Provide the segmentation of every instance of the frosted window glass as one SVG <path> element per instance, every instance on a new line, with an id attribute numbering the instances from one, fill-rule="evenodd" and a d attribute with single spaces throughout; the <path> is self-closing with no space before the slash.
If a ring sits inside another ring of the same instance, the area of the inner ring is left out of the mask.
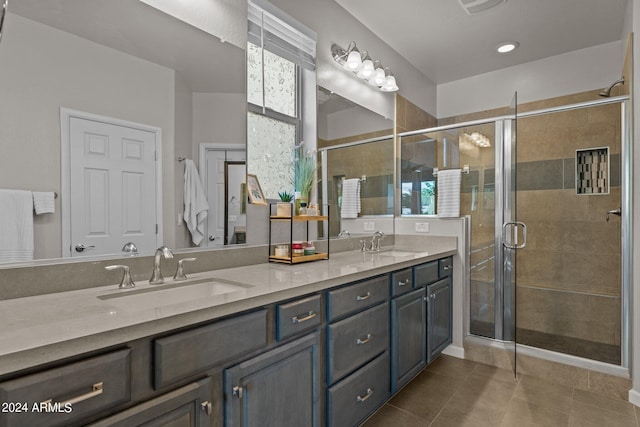
<path id="1" fill-rule="evenodd" d="M 264 51 L 264 74 L 262 68 L 262 49 L 248 42 L 247 59 L 247 80 L 248 101 L 259 106 L 263 106 L 262 89 L 262 80 L 264 75 L 265 106 L 274 111 L 293 117 L 297 117 L 296 100 L 296 64 L 268 50 Z"/>
<path id="2" fill-rule="evenodd" d="M 262 93 L 262 62 L 261 49 L 257 46 L 251 43 L 248 43 L 247 56 L 247 96 L 248 102 L 260 106 L 263 104 Z"/>
<path id="3" fill-rule="evenodd" d="M 257 175 L 266 198 L 278 198 L 278 192 L 285 191 L 292 192 L 294 179 L 294 149 L 296 141 L 296 126 L 291 124 L 249 112 L 248 117 L 247 150 L 248 157 L 247 162 L 251 169 L 251 173 Z"/>

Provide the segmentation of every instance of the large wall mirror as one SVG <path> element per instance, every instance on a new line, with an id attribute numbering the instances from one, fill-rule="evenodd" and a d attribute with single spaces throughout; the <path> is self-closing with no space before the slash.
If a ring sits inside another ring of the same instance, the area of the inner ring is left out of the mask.
<path id="1" fill-rule="evenodd" d="M 200 144 L 238 145 L 246 141 L 246 84 L 245 79 L 246 3 L 229 5 L 226 1 L 207 2 L 208 10 L 223 24 L 221 33 L 214 35 L 147 4 L 136 0 L 18 0 L 10 3 L 0 49 L 0 188 L 17 189 L 57 193 L 55 214 L 34 215 L 35 259 L 48 259 L 68 256 L 62 241 L 77 243 L 68 236 L 65 221 L 72 227 L 89 215 L 94 220 L 85 229 L 85 235 L 111 233 L 113 226 L 104 222 L 111 204 L 101 201 L 104 191 L 116 192 L 121 203 L 117 217 L 131 226 L 130 240 L 135 241 L 137 227 L 146 224 L 158 224 L 157 239 L 138 248 L 141 253 L 152 251 L 161 243 L 176 249 L 195 246 L 182 218 L 184 164 L 178 158 L 191 159 L 197 164 Z M 117 149 L 117 156 L 108 163 L 94 163 L 92 177 L 65 170 L 77 149 L 98 158 Z M 111 181 L 103 171 L 120 170 L 124 164 L 142 158 L 152 160 L 150 172 L 131 172 L 121 181 Z M 120 147 L 110 147 L 104 143 L 104 134 L 127 130 Z M 73 196 L 90 201 L 93 211 L 78 211 L 70 201 Z M 64 146 L 65 130 L 71 140 L 79 125 L 84 132 L 79 145 Z M 174 2 L 163 2 L 174 8 L 182 8 L 202 19 L 195 3 L 180 6 Z M 137 199 L 145 216 L 126 207 L 126 201 Z M 120 241 L 107 252 L 120 256 Z M 105 252 L 92 252 L 91 243 L 82 255 L 97 255 Z M 89 181 L 77 195 L 75 183 Z M 143 181 L 152 187 L 138 185 Z"/>
<path id="2" fill-rule="evenodd" d="M 321 155 L 322 169 L 321 192 L 325 203 L 330 205 L 331 215 L 329 236 L 337 236 L 343 229 L 355 234 L 363 230 L 363 221 L 371 222 L 376 218 L 393 216 L 394 190 L 394 167 L 395 159 L 393 133 L 393 121 L 382 116 L 331 91 L 318 86 L 318 145 Z M 353 206 L 352 194 L 344 188 L 359 179 L 359 198 L 356 202 L 356 212 L 347 212 L 346 205 Z"/>

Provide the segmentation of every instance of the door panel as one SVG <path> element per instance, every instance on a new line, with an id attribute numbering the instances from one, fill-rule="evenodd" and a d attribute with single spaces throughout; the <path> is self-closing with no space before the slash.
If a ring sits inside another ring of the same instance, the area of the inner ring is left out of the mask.
<path id="1" fill-rule="evenodd" d="M 150 252 L 158 246 L 156 231 L 156 134 L 150 131 L 77 117 L 69 117 L 70 167 L 71 247 L 69 256 L 98 255 L 119 253 L 124 244 L 131 241 L 136 244 L 139 252 Z"/>

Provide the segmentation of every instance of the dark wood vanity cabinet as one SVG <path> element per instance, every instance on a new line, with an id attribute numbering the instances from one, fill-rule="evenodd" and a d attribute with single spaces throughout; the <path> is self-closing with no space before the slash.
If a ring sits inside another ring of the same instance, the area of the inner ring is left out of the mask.
<path id="1" fill-rule="evenodd" d="M 53 363 L 31 374 L 0 380 L 0 402 L 53 402 L 63 407 L 71 401 L 74 410 L 67 414 L 0 413 L 0 427 L 27 426 L 101 426 L 176 425 L 193 427 L 216 426 L 355 426 L 362 422 L 427 365 L 451 342 L 451 284 L 452 260 L 448 257 L 262 307 L 202 324 L 141 339 L 84 359 L 76 357 L 68 364 Z"/>

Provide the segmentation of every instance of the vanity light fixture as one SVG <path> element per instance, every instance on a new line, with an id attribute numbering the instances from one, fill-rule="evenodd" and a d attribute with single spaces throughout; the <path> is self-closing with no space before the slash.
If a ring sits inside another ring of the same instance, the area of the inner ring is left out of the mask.
<path id="1" fill-rule="evenodd" d="M 481 148 L 486 148 L 491 147 L 490 139 L 485 135 L 476 131 L 471 132 L 464 132 L 461 136 L 459 140 L 468 142 Z"/>
<path id="2" fill-rule="evenodd" d="M 511 52 L 517 48 L 519 47 L 519 43 L 515 41 L 512 41 L 508 42 L 504 42 L 500 44 L 496 47 L 497 52 L 502 53 L 507 53 Z"/>
<path id="3" fill-rule="evenodd" d="M 345 69 L 353 72 L 360 78 L 379 88 L 382 92 L 394 92 L 399 90 L 395 77 L 388 67 L 384 68 L 379 60 L 373 60 L 367 51 L 360 52 L 357 47 L 355 42 L 351 41 L 346 50 L 334 43 L 331 48 L 332 58 Z"/>

